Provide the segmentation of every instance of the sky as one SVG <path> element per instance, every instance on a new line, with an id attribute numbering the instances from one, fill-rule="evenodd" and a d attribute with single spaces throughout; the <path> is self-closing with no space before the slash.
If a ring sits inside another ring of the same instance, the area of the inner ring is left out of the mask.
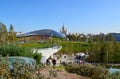
<path id="1" fill-rule="evenodd" d="M 24 33 L 36 30 L 47 29 L 51 29 L 59 32 L 59 31 L 64 24 L 65 28 L 67 28 L 68 32 L 69 33 L 90 33 L 94 34 L 99 33 L 106 33 L 115 32 L 119 33 L 120 31 L 120 0 L 0 0 L 0 22 L 4 23 L 7 27 L 8 30 L 10 26 L 11 23 L 14 27 L 14 30 L 17 32 L 24 32 Z"/>

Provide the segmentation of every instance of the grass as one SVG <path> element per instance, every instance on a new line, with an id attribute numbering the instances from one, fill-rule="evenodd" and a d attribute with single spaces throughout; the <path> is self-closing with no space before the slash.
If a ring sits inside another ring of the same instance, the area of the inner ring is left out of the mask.
<path id="1" fill-rule="evenodd" d="M 60 42 L 60 44 L 62 47 L 62 48 L 59 53 L 61 54 L 62 53 L 69 54 L 81 52 L 87 52 L 89 50 L 90 44 L 89 43 L 77 42 Z"/>
<path id="2" fill-rule="evenodd" d="M 65 67 L 63 66 L 56 66 L 55 68 L 59 70 L 65 70 Z"/>
<path id="3" fill-rule="evenodd" d="M 51 47 L 50 44 L 44 43 L 43 44 L 39 43 L 26 43 L 22 44 L 18 44 L 21 46 L 31 48 L 42 48 Z"/>
<path id="4" fill-rule="evenodd" d="M 90 46 L 90 44 L 89 43 L 77 42 L 70 42 L 66 41 L 63 41 L 59 42 L 59 44 L 57 43 L 46 42 L 42 43 L 35 43 L 37 42 L 32 43 L 28 43 L 18 44 L 21 46 L 29 48 L 46 48 L 54 46 L 52 45 L 55 44 L 62 46 L 62 48 L 59 52 L 59 54 L 65 53 L 66 54 L 71 54 L 81 52 L 87 52 L 89 50 Z"/>

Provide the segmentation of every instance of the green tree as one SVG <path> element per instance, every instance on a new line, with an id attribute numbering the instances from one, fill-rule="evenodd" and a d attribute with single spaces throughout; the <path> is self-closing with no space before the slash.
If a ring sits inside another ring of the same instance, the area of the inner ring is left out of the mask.
<path id="1" fill-rule="evenodd" d="M 87 37 L 88 37 L 88 41 L 89 43 L 93 42 L 93 36 L 95 35 L 92 34 L 88 34 Z"/>
<path id="2" fill-rule="evenodd" d="M 113 60 L 114 56 L 114 46 L 113 42 L 105 42 L 103 46 L 103 52 L 102 50 L 103 56 L 103 62 L 107 62 L 105 63 L 112 62 L 114 59 Z"/>
<path id="3" fill-rule="evenodd" d="M 114 58 L 113 56 L 114 61 L 112 62 L 116 63 L 119 63 L 120 59 L 120 44 L 118 42 L 114 42 Z"/>
<path id="4" fill-rule="evenodd" d="M 101 62 L 101 53 L 100 55 L 101 49 L 101 43 L 94 43 L 93 45 L 93 42 L 90 46 L 90 51 L 89 49 L 90 54 L 89 52 L 90 55 L 88 59 L 87 60 L 91 62 Z"/>
<path id="5" fill-rule="evenodd" d="M 1 44 L 5 44 L 8 43 L 8 33 L 6 27 L 3 23 L 0 23 L 0 42 Z"/>
<path id="6" fill-rule="evenodd" d="M 87 36 L 83 34 L 82 34 L 81 38 L 82 42 L 87 42 Z"/>
<path id="7" fill-rule="evenodd" d="M 114 41 L 114 39 L 112 35 L 111 34 L 107 34 L 106 37 L 106 41 Z"/>
<path id="8" fill-rule="evenodd" d="M 9 42 L 11 43 L 15 43 L 17 41 L 16 34 L 14 31 L 14 28 L 12 24 L 10 24 L 9 35 Z"/>
<path id="9" fill-rule="evenodd" d="M 100 40 L 99 35 L 94 35 L 93 40 L 95 42 L 100 42 Z"/>
<path id="10" fill-rule="evenodd" d="M 99 38 L 101 42 L 105 42 L 106 37 L 104 33 L 100 33 L 99 36 Z"/>

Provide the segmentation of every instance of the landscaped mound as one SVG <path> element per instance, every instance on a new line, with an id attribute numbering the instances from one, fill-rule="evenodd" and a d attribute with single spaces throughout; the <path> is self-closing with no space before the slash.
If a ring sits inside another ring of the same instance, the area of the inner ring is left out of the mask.
<path id="1" fill-rule="evenodd" d="M 106 68 L 98 66 L 88 65 L 89 64 L 85 65 L 87 64 L 83 65 L 85 64 L 81 65 L 77 65 L 73 64 L 74 65 L 68 65 L 65 67 L 66 71 L 67 71 L 71 73 L 76 73 L 76 74 L 89 77 L 93 79 L 120 79 L 120 74 L 118 73 L 114 74 L 110 74 L 109 72 Z"/>

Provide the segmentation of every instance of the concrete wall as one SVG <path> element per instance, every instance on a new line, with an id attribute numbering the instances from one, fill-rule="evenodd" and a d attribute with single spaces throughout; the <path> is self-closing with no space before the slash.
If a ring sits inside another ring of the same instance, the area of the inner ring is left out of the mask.
<path id="1" fill-rule="evenodd" d="M 42 55 L 42 57 L 41 62 L 44 63 L 45 63 L 47 59 L 51 56 L 53 56 L 53 54 L 58 52 L 62 47 L 63 46 L 54 46 L 56 47 L 49 48 L 37 49 L 33 49 L 33 53 L 38 52 L 36 53 L 41 53 Z"/>

